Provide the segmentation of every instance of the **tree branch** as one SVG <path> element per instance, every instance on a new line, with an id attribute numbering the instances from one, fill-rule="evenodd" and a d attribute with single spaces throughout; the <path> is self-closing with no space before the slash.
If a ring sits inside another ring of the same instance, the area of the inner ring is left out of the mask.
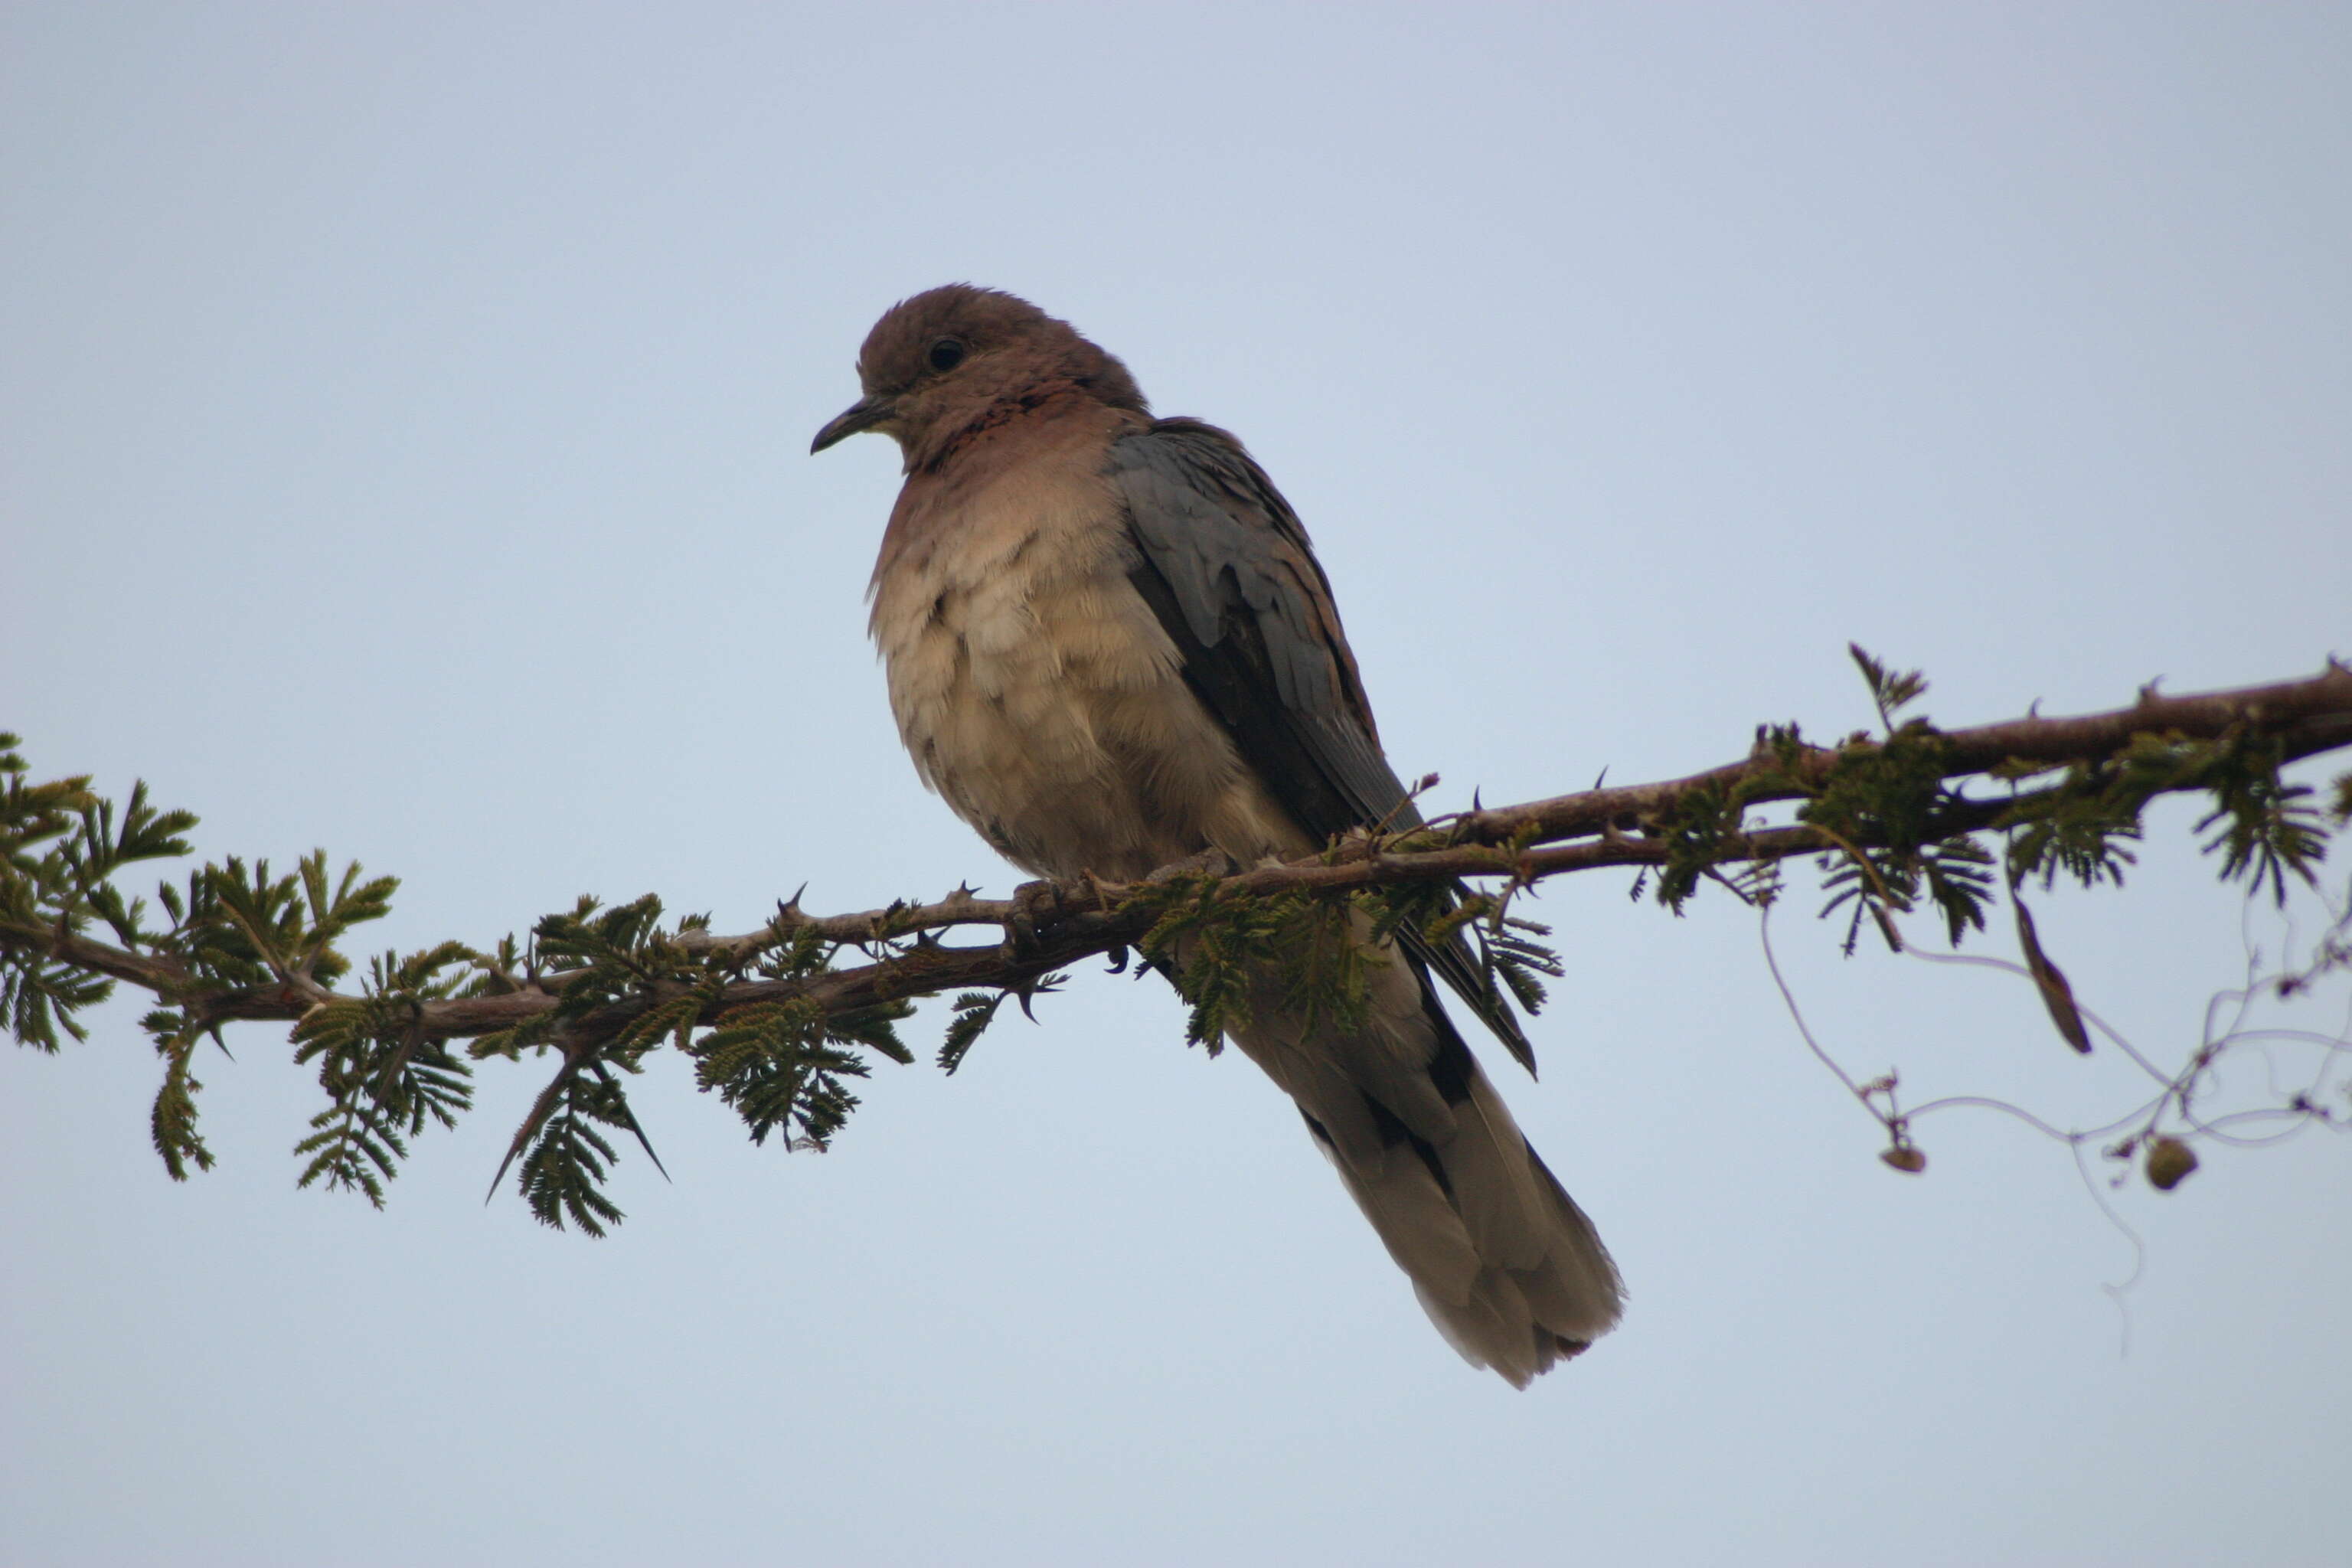
<path id="1" fill-rule="evenodd" d="M 1948 778 L 1979 773 L 2011 760 L 2054 764 L 2104 760 L 2143 732 L 2212 741 L 2240 728 L 2281 737 L 2288 762 L 2352 744 L 2352 668 L 2331 659 L 2322 673 L 2311 679 L 2179 697 L 2162 697 L 2149 685 L 2132 707 L 2067 718 L 2026 718 L 1944 732 Z M 1525 805 L 1471 812 L 1459 819 L 1463 835 L 1487 843 L 1506 842 L 1524 832 L 1533 843 L 1591 835 L 1612 824 L 1625 828 L 1668 815 L 1694 788 L 1730 788 L 1755 779 L 1763 759 L 1751 758 L 1664 783 L 1591 790 Z M 1843 752 L 1877 749 L 1876 742 L 1859 739 L 1838 748 L 1809 747 L 1798 772 L 1805 783 L 1818 786 Z M 1775 785 L 1748 794 L 1756 801 L 1797 798 L 1801 789 Z"/>
<path id="2" fill-rule="evenodd" d="M 741 1007 L 804 998 L 832 1015 L 970 987 L 1024 992 L 1058 969 L 1135 944 L 1159 918 L 1146 884 L 1125 886 L 1088 880 L 1027 886 L 1015 899 L 980 899 L 963 887 L 938 902 L 814 917 L 786 904 L 763 930 L 728 938 L 683 932 L 681 949 L 715 959 L 739 974 L 761 954 L 804 934 L 868 952 L 873 963 L 788 979 L 738 979 L 717 990 L 698 1014 L 706 1026 Z M 1749 758 L 1675 780 L 1586 791 L 1511 806 L 1478 809 L 1383 839 L 1359 835 L 1317 856 L 1223 876 L 1218 892 L 1241 898 L 1502 877 L 1521 884 L 1580 869 L 1664 866 L 1675 847 L 1661 829 L 1695 795 L 1729 795 L 1744 805 L 1803 798 L 1887 744 L 1858 735 L 1835 747 L 1766 744 L 1763 732 Z M 2311 679 L 2174 698 L 2145 689 L 2132 707 L 2069 718 L 2027 718 L 1935 734 L 1941 778 L 1962 779 L 2011 763 L 2100 766 L 2141 735 L 2205 742 L 2239 735 L 2270 740 L 2287 762 L 2352 744 L 2352 668 L 2334 661 Z M 366 1001 L 302 979 L 228 990 L 205 990 L 182 965 L 0 913 L 0 949 L 43 955 L 146 989 L 188 1012 L 197 1028 L 235 1021 L 299 1022 L 321 1008 Z M 443 1042 L 501 1033 L 547 1016 L 583 970 L 522 979 L 503 994 L 420 1001 L 412 1026 L 420 1039 Z M 1794 824 L 1727 832 L 1706 852 L 1712 864 L 1751 863 L 1885 843 L 1885 837 Z M 662 981 L 572 1021 L 570 1031 L 601 1039 L 691 988 Z M 2017 800 L 1954 798 L 1945 802 L 1936 827 L 1942 837 L 1988 826 L 2016 808 Z M 983 945 L 943 946 L 930 933 L 971 924 L 1003 927 L 1007 940 Z M 1198 863 L 1155 877 L 1206 875 Z"/>

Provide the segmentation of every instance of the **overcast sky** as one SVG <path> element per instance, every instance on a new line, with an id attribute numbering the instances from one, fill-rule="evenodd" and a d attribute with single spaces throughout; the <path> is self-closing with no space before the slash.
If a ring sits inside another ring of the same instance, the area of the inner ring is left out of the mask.
<path id="1" fill-rule="evenodd" d="M 1316 535 L 1400 773 L 1441 772 L 1440 807 L 1674 774 L 1738 756 L 1763 720 L 1835 735 L 1871 718 L 1845 642 L 1929 671 L 1928 713 L 1952 725 L 2311 673 L 2352 634 L 2352 11 L 2341 5 L 1276 7 L 8 5 L 0 22 L 0 713 L 37 767 L 196 810 L 204 855 L 354 857 L 404 889 L 356 952 L 494 940 L 588 891 L 750 927 L 800 884 L 822 911 L 1016 879 L 916 782 L 889 723 L 860 597 L 898 472 L 880 437 L 806 457 L 881 309 L 953 279 L 1020 291 L 1123 355 L 1160 412 L 1212 417 L 1251 443 Z M 1608 875 L 1546 889 L 1570 972 L 1535 1030 L 1541 1083 L 1488 1057 L 1520 1120 L 1612 1243 L 1633 1293 L 1621 1331 L 1523 1394 L 1453 1356 L 1275 1091 L 1238 1056 L 1189 1051 L 1165 991 L 1088 967 L 950 1079 L 886 1065 L 832 1154 L 760 1150 L 666 1058 L 636 1092 L 674 1185 L 625 1156 L 613 1239 L 551 1234 L 487 1184 L 539 1077 L 496 1063 L 463 1130 L 424 1138 L 387 1210 L 292 1186 L 314 1088 L 262 1028 L 200 1067 L 216 1172 L 175 1187 L 146 1145 L 157 1067 L 125 998 L 62 1058 L 0 1055 L 0 1559 L 13 1564 L 1594 1563 L 2342 1563 L 2352 1144 L 2317 1133 L 2262 1152 L 2221 1149 L 2168 1197 L 1986 1111 L 1923 1120 L 1924 1177 L 1883 1168 L 1875 1129 L 1806 1051 L 1763 966 L 1754 916 L 1718 898 L 1674 921 Z M 2076 1060 L 2011 977 L 1836 951 L 1801 893 L 1773 932 L 1815 1034 L 1857 1076 L 1900 1067 L 1906 1093 L 2006 1096 L 2067 1127 L 2128 1109 L 2142 1082 L 2112 1047 Z M 2168 1065 L 2195 1047 L 2208 1002 L 2294 932 L 2215 883 L 2168 807 L 2126 894 L 2045 900 L 2042 934 L 2091 1005 Z M 2320 1065 L 2280 1046 L 2225 1086 L 2253 1098 Z M 2343 987 L 2301 1024 L 2343 1029 Z"/>

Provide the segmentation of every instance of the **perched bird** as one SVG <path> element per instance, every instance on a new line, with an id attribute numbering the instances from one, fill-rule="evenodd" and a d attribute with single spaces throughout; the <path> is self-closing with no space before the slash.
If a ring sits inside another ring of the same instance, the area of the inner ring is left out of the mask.
<path id="1" fill-rule="evenodd" d="M 1313 852 L 1351 827 L 1418 822 L 1411 799 L 1386 761 L 1327 579 L 1293 510 L 1235 437 L 1193 418 L 1155 419 L 1125 365 L 1065 323 L 1011 294 L 958 283 L 919 294 L 888 310 L 866 339 L 856 364 L 864 395 L 815 436 L 814 452 L 864 430 L 889 434 L 902 448 L 906 476 L 870 581 L 871 619 L 898 730 L 922 779 L 1004 857 L 1041 878 L 1129 880 L 1212 848 L 1244 865 Z M 1461 941 L 1437 945 L 1411 933 L 1370 966 L 1370 1005 L 1350 1027 L 1284 1011 L 1284 988 L 1268 972 L 1234 1041 L 1289 1095 L 1438 1328 L 1465 1357 L 1519 1385 L 1584 1348 L 1619 1319 L 1622 1286 L 1592 1226 L 1528 1142 L 1439 1002 L 1430 975 L 1443 976 L 1530 1070 L 1534 1058 L 1513 1016 Z"/>

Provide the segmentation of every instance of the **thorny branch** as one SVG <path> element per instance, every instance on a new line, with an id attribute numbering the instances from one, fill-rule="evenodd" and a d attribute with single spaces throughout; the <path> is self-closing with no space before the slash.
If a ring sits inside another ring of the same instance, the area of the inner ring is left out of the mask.
<path id="1" fill-rule="evenodd" d="M 562 1063 L 508 1151 L 536 1215 L 596 1232 L 620 1214 L 600 1190 L 619 1133 L 647 1144 L 623 1088 L 648 1052 L 673 1045 L 760 1139 L 823 1148 L 852 1108 L 868 1053 L 911 1060 L 891 1028 L 915 998 L 956 994 L 941 1064 L 951 1069 L 1010 996 L 1027 1005 L 1076 962 L 1138 950 L 1175 981 L 1193 1008 L 1191 1037 L 1212 1047 L 1245 997 L 1247 966 L 1320 945 L 1297 940 L 1345 898 L 1381 931 L 1431 945 L 1473 938 L 1485 983 L 1535 1006 L 1556 963 L 1508 911 L 1518 889 L 1568 872 L 1624 866 L 1675 909 L 1706 883 L 1769 908 L 1783 860 L 1817 855 L 1850 951 L 1867 920 L 1900 951 L 1895 916 L 1932 908 L 1956 945 L 2008 886 L 2028 966 L 2063 1036 L 2085 1049 L 2084 1016 L 2035 938 L 2021 891 L 2029 880 L 2121 881 L 2147 802 L 2168 793 L 2203 793 L 2214 805 L 2199 828 L 2229 878 L 2284 899 L 2289 879 L 2312 881 L 2328 837 L 2305 787 L 2281 779 L 2284 764 L 2352 744 L 2352 669 L 2333 660 L 2312 679 L 2171 698 L 2147 688 L 2129 708 L 1946 731 L 1898 714 L 1927 685 L 1853 649 L 1885 729 L 1821 746 L 1791 726 L 1760 728 L 1748 757 L 1685 777 L 1465 812 L 1399 832 L 1359 831 L 1313 857 L 1243 868 L 1209 854 L 1124 886 L 1089 877 L 986 900 L 964 887 L 939 900 L 824 917 L 787 901 L 760 931 L 719 937 L 692 920 L 665 930 L 657 899 L 602 910 L 590 900 L 485 953 L 458 943 L 373 960 L 363 990 L 335 989 L 351 965 L 333 944 L 388 909 L 393 879 L 329 881 L 323 851 L 286 877 L 233 858 L 157 889 L 172 924 L 157 931 L 110 879 L 132 861 L 185 855 L 189 814 L 156 812 L 135 789 L 121 819 L 78 778 L 27 786 L 13 737 L 0 736 L 0 1010 L 20 1042 L 50 1050 L 115 981 L 150 991 L 163 1005 L 142 1020 L 168 1067 L 152 1120 L 155 1146 L 174 1177 L 212 1161 L 195 1128 L 194 1047 L 231 1022 L 289 1023 L 299 1061 L 316 1065 L 330 1103 L 297 1152 L 310 1158 L 301 1180 L 358 1189 L 377 1203 L 413 1135 L 470 1104 L 467 1057 L 554 1051 Z M 1919 1169 L 1891 1078 L 1851 1089 L 1888 1129 L 1890 1164 Z M 2155 1125 L 2168 1101 L 2185 1122 L 2201 1061 L 2158 1102 L 2134 1142 L 2172 1155 Z M 1346 1007 L 1346 981 L 1298 975 L 1298 994 Z M 2331 948 L 2288 987 L 2352 963 Z M 944 932 L 995 927 L 997 941 L 950 944 Z M 2336 784 L 2336 819 L 2352 816 L 2350 775 Z"/>
<path id="2" fill-rule="evenodd" d="M 1093 880 L 1027 886 L 1013 899 L 982 899 L 961 888 L 937 902 L 813 916 L 788 903 L 763 930 L 730 937 L 688 936 L 687 945 L 741 963 L 801 933 L 882 954 L 873 962 L 803 979 L 736 981 L 709 1000 L 698 1021 L 708 1024 L 742 1005 L 806 997 L 831 1013 L 975 987 L 1019 992 L 1067 965 L 1132 945 L 1157 920 L 1156 909 L 1129 900 L 1137 887 Z M 1673 847 L 1654 829 L 1696 793 L 1742 788 L 1751 805 L 1794 799 L 1827 778 L 1840 758 L 1876 751 L 1881 743 L 1858 737 L 1836 747 L 1805 745 L 1793 767 L 1765 752 L 1672 781 L 1590 790 L 1517 805 L 1473 810 L 1401 836 L 1352 838 L 1317 857 L 1236 871 L 1220 879 L 1223 893 L 1244 898 L 1505 876 L 1523 884 L 1577 870 L 1664 865 Z M 2131 708 L 2067 718 L 2030 717 L 1943 733 L 1945 778 L 1967 778 L 2015 760 L 2053 764 L 2100 761 L 2140 733 L 2211 740 L 2240 731 L 2275 736 L 2286 763 L 2352 744 L 2352 668 L 2334 663 L 2309 679 L 2172 698 L 2146 689 Z M 423 1039 L 445 1041 L 508 1031 L 551 1012 L 578 971 L 530 976 L 503 994 L 430 1000 L 420 1005 L 413 1027 Z M 170 963 L 49 927 L 0 918 L 0 947 L 35 950 L 177 1001 L 188 991 L 188 976 Z M 297 975 L 266 985 L 185 999 L 204 1028 L 232 1022 L 298 1021 L 322 1005 L 360 1001 Z M 1841 848 L 1839 835 L 1796 823 L 1728 836 L 1715 857 L 1720 864 L 1771 861 Z M 584 1016 L 574 1027 L 591 1037 L 612 1032 L 685 989 L 656 988 Z M 1964 802 L 1942 826 L 1953 834 L 1988 826 L 2014 807 L 2009 797 Z M 971 925 L 1003 927 L 1009 939 L 983 945 L 898 944 L 903 939 Z M 1195 862 L 1171 870 L 1181 876 L 1210 868 Z"/>

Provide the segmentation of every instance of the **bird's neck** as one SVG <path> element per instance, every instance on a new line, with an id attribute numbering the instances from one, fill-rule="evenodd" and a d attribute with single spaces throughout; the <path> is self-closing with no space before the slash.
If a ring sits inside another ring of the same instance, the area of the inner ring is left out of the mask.
<path id="1" fill-rule="evenodd" d="M 971 516 L 987 512 L 1007 493 L 1024 496 L 1023 507 L 1042 506 L 1045 494 L 1065 485 L 1099 487 L 1102 454 L 1111 439 L 1150 423 L 1147 416 L 1107 405 L 1067 387 L 1030 403 L 997 403 L 981 418 L 958 429 L 929 464 L 912 463 L 881 544 L 875 579 L 877 584 L 895 566 L 927 562 Z"/>
<path id="2" fill-rule="evenodd" d="M 1072 380 L 1055 379 L 1002 392 L 954 411 L 943 411 L 907 449 L 905 468 L 909 476 L 938 473 L 976 463 L 992 468 L 1033 442 L 1054 443 L 1062 433 L 1058 427 L 1074 421 L 1120 417 L 1123 412 L 1106 405 Z"/>

